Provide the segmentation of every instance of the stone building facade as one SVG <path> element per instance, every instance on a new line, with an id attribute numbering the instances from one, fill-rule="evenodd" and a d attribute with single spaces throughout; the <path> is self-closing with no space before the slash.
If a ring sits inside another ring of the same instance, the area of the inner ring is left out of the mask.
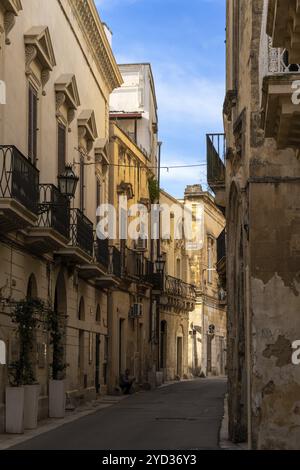
<path id="1" fill-rule="evenodd" d="M 66 387 L 69 399 L 75 403 L 95 396 L 97 391 L 105 392 L 107 380 L 107 321 L 108 293 L 99 280 L 106 275 L 107 267 L 102 261 L 94 234 L 96 226 L 96 207 L 100 200 L 108 200 L 107 146 L 109 135 L 109 96 L 113 89 L 121 85 L 122 79 L 93 0 L 51 0 L 43 3 L 38 0 L 7 0 L 0 3 L 0 78 L 6 85 L 6 104 L 0 106 L 0 261 L 0 339 L 5 342 L 8 363 L 17 359 L 19 346 L 10 315 L 16 301 L 37 297 L 49 304 L 61 315 L 64 331 L 64 346 L 66 369 Z M 52 350 L 47 333 L 43 327 L 37 334 L 33 354 L 35 378 L 40 384 L 39 418 L 48 416 L 48 384 L 52 359 Z M 66 171 L 66 164 L 70 164 L 79 178 L 75 196 L 70 203 L 58 187 L 58 176 Z M 4 410 L 5 386 L 9 383 L 7 366 L 0 365 L 0 429 L 4 427 Z"/>
<path id="2" fill-rule="evenodd" d="M 196 294 L 195 286 L 190 281 L 190 267 L 185 238 L 179 239 L 176 238 L 176 225 L 181 222 L 177 218 L 176 213 L 181 210 L 183 215 L 184 206 L 181 202 L 174 198 L 163 190 L 160 191 L 160 204 L 166 208 L 170 208 L 168 215 L 170 219 L 169 237 L 165 239 L 162 233 L 161 248 L 161 254 L 165 262 L 164 277 L 164 288 L 160 298 L 159 312 L 160 332 L 159 347 L 160 369 L 163 373 L 164 380 L 171 380 L 185 378 L 189 377 L 188 351 L 189 347 L 189 313 L 194 310 L 195 306 Z"/>
<path id="3" fill-rule="evenodd" d="M 222 287 L 217 267 L 225 255 L 224 243 L 225 218 L 220 209 L 216 206 L 213 196 L 208 191 L 203 191 L 201 186 L 197 184 L 186 187 L 183 203 L 192 211 L 195 217 L 198 210 L 203 224 L 199 241 L 200 245 L 193 247 L 193 250 L 188 251 L 190 282 L 196 286 L 196 301 L 195 308 L 189 315 L 189 372 L 192 376 L 209 375 L 225 375 L 226 361 L 226 338 L 227 334 L 226 315 L 226 291 Z M 196 226 L 194 230 L 200 230 Z"/>
<path id="4" fill-rule="evenodd" d="M 292 363 L 293 343 L 300 336 L 299 297 L 300 290 L 299 271 L 299 212 L 300 208 L 298 104 L 293 99 L 293 82 L 299 80 L 299 65 L 298 32 L 299 16 L 294 2 L 277 0 L 252 0 L 247 2 L 227 0 L 227 91 L 224 107 L 224 120 L 227 143 L 225 153 L 213 137 L 208 137 L 208 158 L 209 180 L 219 203 L 226 208 L 227 232 L 228 351 L 229 397 L 229 430 L 231 439 L 237 442 L 248 440 L 249 446 L 255 449 L 300 449 L 299 399 L 300 393 L 300 368 Z"/>
<path id="5" fill-rule="evenodd" d="M 109 319 L 110 342 L 109 347 L 110 366 L 109 371 L 109 383 L 111 393 L 118 386 L 120 374 L 128 368 L 138 383 L 142 384 L 148 381 L 148 373 L 155 364 L 155 356 L 153 352 L 153 344 L 151 340 L 151 330 L 152 294 L 151 275 L 154 271 L 154 252 L 149 236 L 149 229 L 145 231 L 146 239 L 129 237 L 128 232 L 125 239 L 120 238 L 122 223 L 120 219 L 120 210 L 125 207 L 123 201 L 125 201 L 127 214 L 136 206 L 136 211 L 141 205 L 141 210 L 145 210 L 145 216 L 149 225 L 151 204 L 149 192 L 149 179 L 154 176 L 147 157 L 136 144 L 113 120 L 110 126 L 110 195 L 109 200 L 116 210 L 118 219 L 116 237 L 113 242 L 115 247 L 120 252 L 120 280 L 110 288 Z M 130 231 L 130 226 L 138 212 L 126 216 L 126 222 Z"/>

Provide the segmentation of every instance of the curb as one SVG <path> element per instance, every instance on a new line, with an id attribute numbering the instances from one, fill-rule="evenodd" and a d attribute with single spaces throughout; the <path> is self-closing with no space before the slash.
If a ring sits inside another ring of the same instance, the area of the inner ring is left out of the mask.
<path id="1" fill-rule="evenodd" d="M 95 413 L 99 411 L 113 406 L 123 400 L 130 396 L 124 396 L 106 396 L 102 397 L 98 400 L 88 403 L 83 406 L 78 408 L 73 411 L 66 411 L 66 416 L 62 419 L 51 419 L 49 418 L 40 422 L 38 427 L 33 430 L 26 430 L 23 435 L 7 434 L 0 434 L 0 451 L 8 449 L 41 435 L 78 420 L 84 417 Z"/>

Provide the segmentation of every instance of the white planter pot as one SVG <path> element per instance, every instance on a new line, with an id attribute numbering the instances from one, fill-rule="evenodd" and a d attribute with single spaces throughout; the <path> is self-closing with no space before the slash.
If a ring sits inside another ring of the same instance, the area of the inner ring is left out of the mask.
<path id="1" fill-rule="evenodd" d="M 38 406 L 40 391 L 40 385 L 25 385 L 24 388 L 24 429 L 34 429 L 37 427 L 38 413 Z"/>
<path id="2" fill-rule="evenodd" d="M 24 433 L 24 387 L 6 387 L 6 423 L 5 428 L 7 433 L 14 434 L 20 434 Z"/>
<path id="3" fill-rule="evenodd" d="M 65 416 L 66 399 L 65 386 L 65 380 L 51 380 L 49 383 L 49 418 L 64 418 Z"/>

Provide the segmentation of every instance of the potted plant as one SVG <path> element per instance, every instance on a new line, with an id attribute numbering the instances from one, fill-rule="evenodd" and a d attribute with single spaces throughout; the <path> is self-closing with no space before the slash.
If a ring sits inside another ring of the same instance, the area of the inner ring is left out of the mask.
<path id="1" fill-rule="evenodd" d="M 34 429 L 37 427 L 38 409 L 38 402 L 40 391 L 40 386 L 36 382 L 33 364 L 33 354 L 35 339 L 36 328 L 41 320 L 41 315 L 43 308 L 43 302 L 37 299 L 26 299 L 16 303 L 12 313 L 12 321 L 17 324 L 17 332 L 20 346 L 19 353 L 19 360 L 9 365 L 10 377 L 10 385 L 6 390 L 6 432 L 11 433 L 21 433 L 26 429 Z"/>
<path id="2" fill-rule="evenodd" d="M 48 329 L 50 333 L 50 340 L 53 350 L 53 360 L 51 366 L 51 374 L 52 378 L 49 382 L 49 418 L 63 418 L 65 415 L 66 400 L 65 383 L 65 373 L 66 365 L 64 361 L 64 346 L 63 342 L 64 336 L 64 328 L 61 324 L 62 319 L 60 314 L 56 311 L 48 311 Z"/>
<path id="3" fill-rule="evenodd" d="M 22 381 L 22 374 L 23 366 L 20 361 L 16 361 L 8 366 L 9 374 L 9 386 L 6 387 L 5 427 L 6 433 L 17 434 L 22 434 L 24 431 L 24 389 Z"/>

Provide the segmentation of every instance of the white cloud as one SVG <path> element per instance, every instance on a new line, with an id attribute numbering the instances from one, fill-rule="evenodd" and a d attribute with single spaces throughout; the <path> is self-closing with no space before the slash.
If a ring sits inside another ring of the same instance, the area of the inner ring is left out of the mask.
<path id="1" fill-rule="evenodd" d="M 156 86 L 160 117 L 172 122 L 178 122 L 191 123 L 199 125 L 214 125 L 221 124 L 222 120 L 222 106 L 224 98 L 224 91 L 225 87 L 223 81 L 210 80 L 204 76 L 201 75 L 201 71 L 197 74 L 182 70 L 175 66 L 163 66 L 158 68 L 158 72 L 156 75 Z"/>

